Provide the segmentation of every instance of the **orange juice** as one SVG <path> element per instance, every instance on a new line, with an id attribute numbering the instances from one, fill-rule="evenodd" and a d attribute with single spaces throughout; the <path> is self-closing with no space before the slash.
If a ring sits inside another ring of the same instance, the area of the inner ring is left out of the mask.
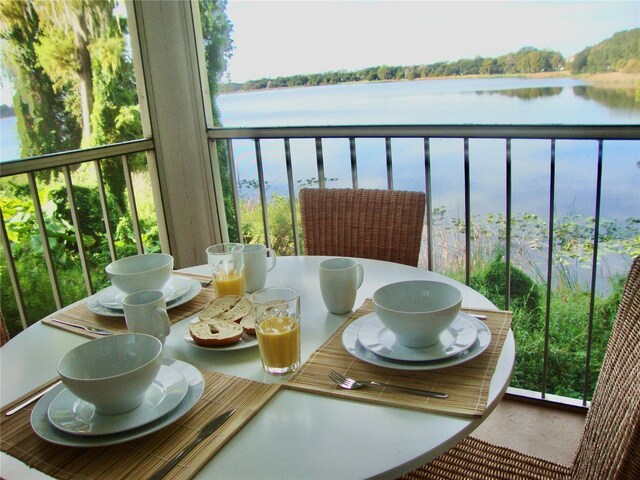
<path id="1" fill-rule="evenodd" d="M 237 295 L 244 296 L 244 276 L 235 270 L 227 274 L 218 273 L 214 274 L 214 283 L 218 296 L 233 295 Z"/>
<path id="2" fill-rule="evenodd" d="M 270 373 L 287 373 L 295 370 L 299 366 L 300 360 L 300 324 L 298 318 L 290 317 L 271 317 L 260 321 L 257 325 L 256 330 L 259 347 L 264 367 Z"/>

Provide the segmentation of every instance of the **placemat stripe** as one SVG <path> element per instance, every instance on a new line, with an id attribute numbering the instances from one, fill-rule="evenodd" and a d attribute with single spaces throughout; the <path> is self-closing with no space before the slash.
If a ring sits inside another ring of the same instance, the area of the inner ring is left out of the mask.
<path id="1" fill-rule="evenodd" d="M 487 316 L 486 323 L 492 334 L 491 342 L 487 350 L 477 357 L 460 365 L 436 370 L 420 371 L 397 370 L 381 367 L 364 362 L 352 356 L 342 345 L 342 333 L 351 322 L 373 311 L 373 304 L 368 298 L 361 307 L 321 346 L 310 357 L 285 385 L 286 388 L 316 393 L 339 398 L 345 398 L 385 405 L 471 417 L 481 416 L 487 405 L 490 382 L 500 353 L 511 324 L 511 313 L 506 311 L 486 310 L 467 310 L 472 313 L 481 313 Z M 371 380 L 422 389 L 446 392 L 450 397 L 446 399 L 429 398 L 378 387 L 367 387 L 356 390 L 345 390 L 338 387 L 327 376 L 332 369 L 354 378 Z"/>
<path id="2" fill-rule="evenodd" d="M 124 317 L 115 317 L 99 315 L 89 310 L 85 300 L 70 308 L 53 314 L 43 319 L 41 323 L 89 338 L 96 338 L 100 336 L 83 330 L 52 321 L 52 318 L 56 318 L 84 326 L 104 329 L 116 333 L 126 333 L 127 329 Z M 179 306 L 174 307 L 168 310 L 170 323 L 174 324 L 203 310 L 216 295 L 213 285 L 202 288 L 199 294 L 191 300 Z M 174 274 L 200 280 L 208 280 L 210 276 L 199 275 L 174 272 Z"/>
<path id="3" fill-rule="evenodd" d="M 31 405 L 10 417 L 5 417 L 4 413 L 11 405 L 3 409 L 0 424 L 2 435 L 0 442 L 2 451 L 17 458 L 31 467 L 56 478 L 67 479 L 93 479 L 116 480 L 127 478 L 145 479 L 149 477 L 196 437 L 205 424 L 218 415 L 232 408 L 236 411 L 219 430 L 204 441 L 178 464 L 165 478 L 170 479 L 190 479 L 215 455 L 220 448 L 275 396 L 282 385 L 272 384 L 268 385 L 215 372 L 202 372 L 205 379 L 205 389 L 202 397 L 190 412 L 177 422 L 159 431 L 139 439 L 107 447 L 85 448 L 65 447 L 49 443 L 39 438 L 30 428 Z M 12 404 L 16 404 L 29 396 L 25 396 Z"/>

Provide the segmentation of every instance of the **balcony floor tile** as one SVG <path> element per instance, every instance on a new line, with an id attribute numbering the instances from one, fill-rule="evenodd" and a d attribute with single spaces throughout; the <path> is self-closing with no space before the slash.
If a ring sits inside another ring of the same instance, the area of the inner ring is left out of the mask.
<path id="1" fill-rule="evenodd" d="M 498 405 L 488 418 L 474 431 L 472 435 L 489 442 L 504 446 L 561 464 L 568 465 L 572 462 L 578 446 L 583 429 L 585 417 L 584 413 L 517 401 L 506 397 Z"/>

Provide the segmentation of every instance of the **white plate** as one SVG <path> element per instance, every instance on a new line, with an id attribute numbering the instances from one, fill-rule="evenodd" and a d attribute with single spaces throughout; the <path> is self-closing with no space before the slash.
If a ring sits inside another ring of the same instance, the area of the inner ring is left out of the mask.
<path id="1" fill-rule="evenodd" d="M 189 290 L 190 285 L 186 278 L 173 275 L 166 284 L 161 288 L 164 295 L 167 305 L 184 295 Z M 124 292 L 123 292 L 114 286 L 110 286 L 100 292 L 98 296 L 98 300 L 101 305 L 106 308 L 123 311 L 122 300 L 128 295 Z"/>
<path id="2" fill-rule="evenodd" d="M 363 324 L 362 320 L 367 321 L 366 316 L 359 318 L 346 327 L 342 335 L 342 341 L 346 350 L 355 357 L 365 362 L 375 365 L 392 369 L 403 370 L 431 370 L 445 368 L 461 364 L 476 357 L 486 350 L 490 343 L 491 339 L 491 334 L 489 329 L 484 323 L 472 316 L 465 314 L 460 314 L 473 323 L 476 328 L 478 333 L 478 337 L 475 343 L 467 350 L 455 356 L 443 360 L 424 362 L 409 362 L 389 359 L 375 355 L 361 345 L 357 338 L 357 334 L 359 329 Z"/>
<path id="3" fill-rule="evenodd" d="M 168 367 L 175 369 L 184 376 L 188 384 L 188 389 L 185 397 L 175 409 L 162 417 L 152 422 L 134 429 L 108 435 L 94 436 L 87 436 L 73 435 L 59 430 L 50 423 L 47 415 L 47 411 L 50 404 L 65 387 L 61 384 L 43 396 L 38 402 L 32 411 L 31 418 L 31 425 L 35 433 L 44 440 L 59 445 L 77 447 L 95 447 L 112 445 L 121 443 L 142 437 L 157 431 L 173 423 L 188 413 L 201 397 L 204 390 L 204 379 L 200 371 L 195 367 L 185 362 L 172 359 L 163 359 L 162 364 Z"/>
<path id="4" fill-rule="evenodd" d="M 257 336 L 255 335 L 250 335 L 245 332 L 244 331 L 239 341 L 233 344 L 219 347 L 207 347 L 196 344 L 191 336 L 187 327 L 186 333 L 184 336 L 184 341 L 190 346 L 201 350 L 214 351 L 222 351 L 239 350 L 254 347 L 258 345 Z M 194 319 L 189 323 L 197 323 L 199 319 Z"/>
<path id="5" fill-rule="evenodd" d="M 458 354 L 468 349 L 477 340 L 477 330 L 473 324 L 462 315 L 458 315 L 447 330 L 440 335 L 440 341 L 434 345 L 422 348 L 409 348 L 398 343 L 395 335 L 382 322 L 375 313 L 364 316 L 369 319 L 359 328 L 357 338 L 361 345 L 376 355 L 395 360 L 410 361 L 430 361 L 441 360 Z"/>
<path id="6" fill-rule="evenodd" d="M 99 296 L 101 292 L 99 292 L 87 298 L 87 308 L 94 313 L 106 316 L 117 317 L 124 317 L 124 314 L 122 310 L 107 308 L 102 305 L 99 300 Z M 186 293 L 170 302 L 167 303 L 167 310 L 183 304 L 195 298 L 200 292 L 202 288 L 201 284 L 196 280 L 189 278 L 185 278 L 189 285 L 189 288 Z M 116 287 L 107 287 L 111 289 Z"/>
<path id="7" fill-rule="evenodd" d="M 162 365 L 157 376 L 145 394 L 144 403 L 131 411 L 117 415 L 103 415 L 95 411 L 94 405 L 80 399 L 66 388 L 61 391 L 48 407 L 48 417 L 52 424 L 59 429 L 68 433 L 79 435 L 103 435 L 122 432 L 136 428 L 156 420 L 174 409 L 183 399 L 186 394 L 188 387 L 185 377 L 175 369 Z"/>

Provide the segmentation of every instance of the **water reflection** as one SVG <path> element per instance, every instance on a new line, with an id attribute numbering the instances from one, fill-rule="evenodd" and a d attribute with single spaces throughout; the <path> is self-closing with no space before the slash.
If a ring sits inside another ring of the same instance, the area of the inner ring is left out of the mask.
<path id="1" fill-rule="evenodd" d="M 521 99 L 522 100 L 531 100 L 543 97 L 550 97 L 559 95 L 562 93 L 563 87 L 540 87 L 536 88 L 523 88 L 499 90 L 481 90 L 474 92 L 478 95 L 497 94 L 508 97 Z"/>
<path id="2" fill-rule="evenodd" d="M 635 91 L 632 89 L 621 89 L 601 88 L 590 86 L 572 86 L 574 95 L 588 100 L 592 100 L 600 104 L 611 108 L 627 110 L 640 110 L 640 101 L 636 101 L 635 96 Z"/>
<path id="3" fill-rule="evenodd" d="M 603 88 L 585 85 L 576 85 L 571 87 L 573 92 L 574 96 L 584 99 L 593 101 L 612 109 L 625 110 L 629 111 L 640 110 L 640 100 L 636 100 L 636 93 L 633 88 L 625 89 Z M 537 87 L 535 88 L 523 88 L 492 90 L 478 90 L 474 93 L 479 96 L 494 95 L 498 95 L 511 98 L 515 98 L 526 101 L 540 98 L 557 96 L 561 94 L 565 87 Z"/>

